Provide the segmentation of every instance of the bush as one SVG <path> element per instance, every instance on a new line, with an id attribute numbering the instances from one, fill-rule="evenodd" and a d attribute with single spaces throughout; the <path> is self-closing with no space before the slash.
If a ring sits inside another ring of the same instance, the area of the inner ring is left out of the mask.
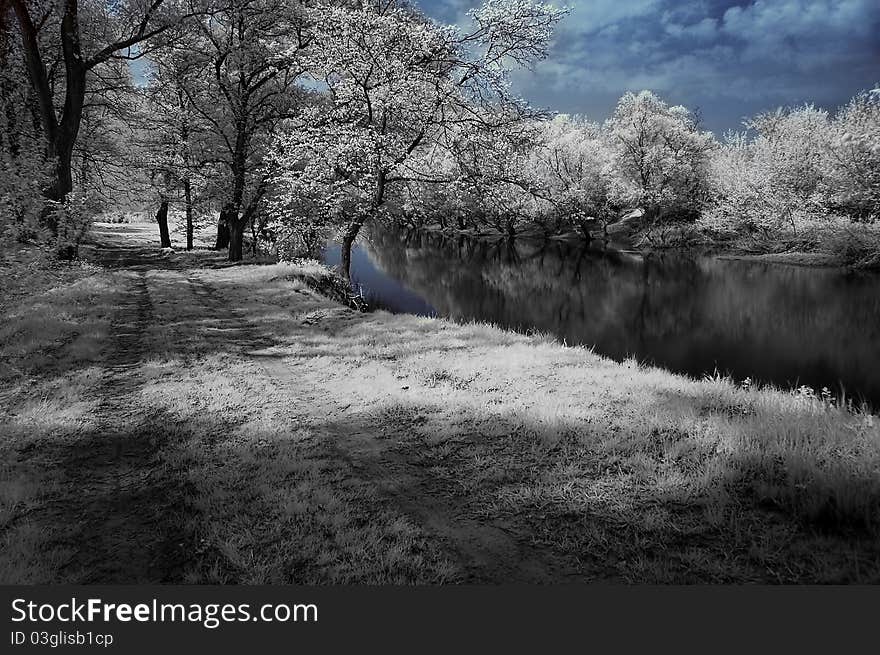
<path id="1" fill-rule="evenodd" d="M 71 192 L 63 203 L 51 203 L 50 208 L 50 219 L 55 226 L 54 234 L 51 239 L 51 244 L 58 257 L 62 259 L 74 259 L 78 257 L 79 246 L 88 233 L 96 211 L 96 204 L 91 197 L 83 193 Z"/>
<path id="2" fill-rule="evenodd" d="M 841 263 L 857 268 L 866 269 L 880 269 L 880 226 L 874 224 L 852 223 L 844 218 L 834 221 L 836 227 L 830 231 L 826 228 L 822 229 L 822 248 L 830 254 L 840 258 Z"/>

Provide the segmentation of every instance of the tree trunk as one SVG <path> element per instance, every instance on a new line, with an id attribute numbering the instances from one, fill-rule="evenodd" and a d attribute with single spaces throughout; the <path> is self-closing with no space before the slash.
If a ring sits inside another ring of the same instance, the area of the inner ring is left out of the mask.
<path id="1" fill-rule="evenodd" d="M 346 280 L 350 282 L 351 278 L 351 250 L 361 228 L 365 222 L 375 216 L 383 204 L 385 199 L 386 179 L 387 172 L 381 168 L 377 173 L 377 185 L 371 208 L 366 214 L 362 214 L 350 224 L 343 238 L 341 253 L 341 273 Z"/>
<path id="2" fill-rule="evenodd" d="M 46 142 L 46 158 L 55 162 L 54 181 L 45 191 L 46 198 L 61 202 L 73 188 L 71 165 L 72 153 L 80 127 L 86 90 L 86 67 L 81 54 L 79 33 L 77 3 L 68 1 L 65 5 L 61 23 L 61 42 L 66 84 L 63 110 L 60 123 L 56 116 L 53 101 L 53 96 L 46 69 L 40 53 L 37 32 L 24 2 L 14 2 L 13 6 L 19 19 L 28 74 L 39 103 L 43 132 Z"/>
<path id="3" fill-rule="evenodd" d="M 590 231 L 590 224 L 585 221 L 580 221 L 579 226 L 585 241 L 590 242 L 592 238 Z"/>
<path id="4" fill-rule="evenodd" d="M 156 218 L 159 227 L 161 248 L 168 248 L 172 247 L 170 237 L 167 220 L 168 210 L 168 200 L 162 200 Z"/>
<path id="5" fill-rule="evenodd" d="M 351 253 L 352 247 L 362 225 L 362 221 L 358 220 L 352 223 L 348 228 L 343 238 L 341 250 L 341 273 L 346 280 L 351 281 L 350 269 L 351 267 Z"/>
<path id="6" fill-rule="evenodd" d="M 227 248 L 230 242 L 230 220 L 229 220 L 231 212 L 229 206 L 225 206 L 220 212 L 218 220 L 217 235 L 215 246 L 215 250 L 219 250 Z"/>
<path id="7" fill-rule="evenodd" d="M 244 224 L 237 219 L 229 220 L 229 246 L 228 261 L 233 262 L 241 261 L 243 257 L 243 246 Z"/>
<path id="8" fill-rule="evenodd" d="M 193 215 L 192 194 L 191 183 L 189 177 L 185 177 L 183 182 L 184 188 L 186 219 L 186 250 L 193 250 L 193 240 L 194 232 Z"/>
<path id="9" fill-rule="evenodd" d="M 7 143 L 6 148 L 10 155 L 13 161 L 17 160 L 20 152 L 19 137 L 17 126 L 18 122 L 18 117 L 16 112 L 16 108 L 12 100 L 13 90 L 15 86 L 10 80 L 5 79 L 0 82 L 0 98 L 2 102 L 7 125 L 5 136 Z M 6 53 L 6 45 L 0 42 L 0 66 L 5 67 L 7 58 Z M 0 19 L 0 35 L 6 27 L 2 23 L 2 19 Z M 2 139 L 3 135 L 0 135 L 0 144 L 2 144 Z"/>

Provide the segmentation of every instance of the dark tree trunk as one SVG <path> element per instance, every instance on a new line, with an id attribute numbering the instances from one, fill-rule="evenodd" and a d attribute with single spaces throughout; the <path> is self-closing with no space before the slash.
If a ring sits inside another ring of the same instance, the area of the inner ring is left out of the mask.
<path id="1" fill-rule="evenodd" d="M 352 247 L 362 225 L 362 221 L 354 221 L 348 228 L 343 238 L 341 250 L 341 273 L 346 280 L 350 281 L 351 255 Z"/>
<path id="2" fill-rule="evenodd" d="M 172 247 L 170 237 L 167 218 L 168 212 L 168 200 L 163 200 L 160 205 L 156 218 L 159 227 L 161 248 L 168 248 Z"/>
<path id="3" fill-rule="evenodd" d="M 192 192 L 190 179 L 186 176 L 183 182 L 184 188 L 186 219 L 186 250 L 193 250 L 193 245 L 194 228 L 193 219 Z"/>
<path id="4" fill-rule="evenodd" d="M 43 96 L 45 89 L 42 80 L 35 85 L 39 93 L 45 133 L 48 143 L 48 157 L 55 160 L 55 178 L 45 194 L 49 199 L 61 202 L 73 188 L 72 169 L 72 156 L 81 123 L 86 87 L 86 68 L 81 55 L 77 7 L 76 3 L 67 2 L 61 24 L 61 41 L 64 60 L 66 85 L 64 106 L 60 122 L 56 122 L 55 114 L 51 95 L 47 98 Z M 37 51 L 33 65 L 28 67 L 33 76 L 44 74 L 45 69 L 39 70 L 42 64 Z"/>
<path id="5" fill-rule="evenodd" d="M 586 221 L 582 221 L 578 223 L 585 241 L 590 242 L 592 238 L 590 231 L 590 224 Z"/>
<path id="6" fill-rule="evenodd" d="M 64 105 L 56 114 L 54 92 L 40 48 L 39 30 L 45 18 L 35 23 L 27 0 L 0 0 L 0 11 L 5 12 L 11 3 L 19 24 L 25 63 L 31 87 L 35 95 L 45 143 L 45 159 L 54 164 L 54 180 L 42 191 L 48 200 L 62 202 L 73 188 L 71 165 L 72 154 L 77 139 L 85 101 L 87 72 L 95 66 L 112 58 L 116 52 L 133 46 L 168 28 L 148 29 L 150 17 L 161 2 L 153 3 L 143 17 L 138 29 L 131 34 L 105 47 L 88 59 L 83 57 L 78 16 L 79 0 L 65 0 L 51 5 L 61 5 L 63 9 L 60 27 L 60 42 L 65 74 Z M 58 227 L 54 220 L 55 213 L 48 208 L 44 213 L 49 228 L 57 232 Z"/>
<path id="7" fill-rule="evenodd" d="M 240 118 L 236 123 L 236 133 L 235 146 L 231 164 L 232 180 L 232 193 L 230 202 L 226 206 L 226 223 L 228 227 L 228 261 L 233 262 L 241 261 L 243 254 L 243 237 L 247 216 L 242 220 L 238 220 L 242 207 L 246 178 L 249 135 L 246 118 Z M 218 243 L 221 238 L 218 231 Z M 243 106 L 241 111 L 246 111 Z"/>
<path id="8" fill-rule="evenodd" d="M 351 278 L 351 250 L 361 228 L 365 222 L 375 216 L 385 201 L 386 177 L 386 171 L 380 169 L 377 173 L 377 185 L 371 209 L 366 214 L 362 214 L 350 224 L 343 238 L 341 252 L 341 273 L 345 279 L 350 282 Z"/>
<path id="9" fill-rule="evenodd" d="M 219 250 L 227 248 L 230 242 L 230 218 L 231 210 L 229 206 L 225 206 L 220 212 L 218 220 L 217 235 L 215 246 L 215 250 Z"/>
<path id="10" fill-rule="evenodd" d="M 243 257 L 243 246 L 244 224 L 240 221 L 235 219 L 229 221 L 229 250 L 228 261 L 233 262 L 241 261 Z"/>
<path id="11" fill-rule="evenodd" d="M 59 121 L 55 112 L 53 95 L 45 65 L 41 56 L 37 29 L 32 20 L 25 2 L 17 0 L 12 3 L 19 21 L 26 64 L 32 87 L 36 94 L 46 146 L 46 159 L 54 163 L 54 180 L 44 191 L 46 199 L 62 203 L 73 187 L 72 170 L 72 156 L 80 126 L 85 98 L 87 66 L 82 56 L 78 21 L 78 4 L 70 0 L 64 4 L 61 26 L 61 46 L 65 70 L 65 84 L 64 107 Z M 43 215 L 48 227 L 55 233 L 58 228 L 55 213 L 48 206 Z"/>
<path id="12" fill-rule="evenodd" d="M 5 79 L 0 82 L 0 98 L 4 106 L 4 112 L 7 124 L 7 131 L 5 132 L 6 144 L 6 148 L 9 153 L 12 160 L 14 161 L 18 159 L 20 151 L 17 124 L 19 123 L 16 108 L 12 100 L 13 91 L 15 86 L 10 80 Z M 0 66 L 6 66 L 6 43 L 0 43 Z M 2 23 L 2 19 L 0 19 L 0 34 L 6 27 Z M 0 135 L 0 145 L 2 141 L 4 135 Z"/>
<path id="13" fill-rule="evenodd" d="M 658 204 L 650 203 L 645 209 L 642 217 L 642 226 L 653 226 L 660 222 L 661 216 L 661 209 Z"/>

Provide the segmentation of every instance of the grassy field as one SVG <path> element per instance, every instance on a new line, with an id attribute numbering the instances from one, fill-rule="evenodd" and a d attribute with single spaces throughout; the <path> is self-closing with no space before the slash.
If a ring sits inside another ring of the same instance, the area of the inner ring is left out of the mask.
<path id="1" fill-rule="evenodd" d="M 721 583 L 880 582 L 880 424 L 877 417 L 804 394 L 738 387 L 723 379 L 694 380 L 631 362 L 617 363 L 546 337 L 519 335 L 482 324 L 459 325 L 436 319 L 353 311 L 315 293 L 302 281 L 303 267 L 285 264 L 228 267 L 212 252 L 159 253 L 151 225 L 99 226 L 89 264 L 74 266 L 27 291 L 3 296 L 0 448 L 0 582 L 368 583 L 570 582 Z M 3 266 L 3 278 L 19 274 L 20 260 Z"/>

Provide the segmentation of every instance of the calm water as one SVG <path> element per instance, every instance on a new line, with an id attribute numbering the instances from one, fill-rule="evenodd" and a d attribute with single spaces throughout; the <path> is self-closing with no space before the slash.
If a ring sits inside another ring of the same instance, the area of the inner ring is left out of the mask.
<path id="1" fill-rule="evenodd" d="M 631 355 L 642 361 L 699 377 L 718 370 L 741 380 L 746 377 L 787 387 L 808 385 L 818 389 L 826 385 L 838 395 L 842 386 L 847 396 L 868 401 L 875 408 L 880 407 L 880 276 L 827 269 L 815 269 L 674 255 L 645 257 L 620 251 L 589 249 L 580 244 L 524 242 L 493 244 L 389 228 L 375 228 L 354 247 L 351 276 L 367 298 L 393 312 L 443 316 L 458 320 L 484 320 L 521 331 L 532 329 L 553 333 L 569 343 L 588 344 L 598 352 L 619 360 Z M 326 264 L 339 264 L 339 246 L 329 246 L 323 254 Z"/>

